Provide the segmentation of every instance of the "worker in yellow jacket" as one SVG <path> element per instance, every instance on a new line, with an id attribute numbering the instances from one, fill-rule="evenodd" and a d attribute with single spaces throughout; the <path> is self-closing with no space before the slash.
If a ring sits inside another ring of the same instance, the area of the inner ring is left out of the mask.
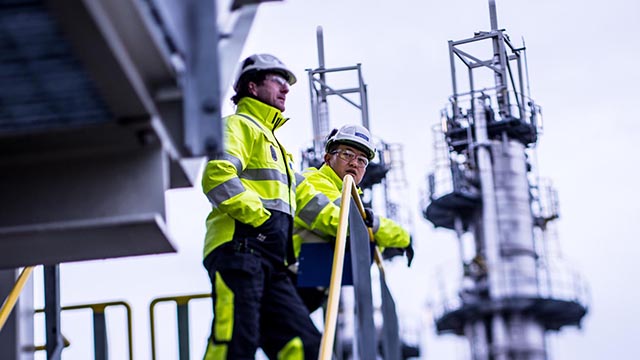
<path id="1" fill-rule="evenodd" d="M 270 359 L 317 359 L 321 338 L 287 273 L 287 263 L 294 260 L 291 242 L 293 219 L 295 212 L 295 180 L 292 157 L 279 142 L 273 133 L 288 120 L 282 116 L 289 87 L 297 81 L 294 75 L 277 57 L 266 54 L 257 54 L 248 57 L 242 62 L 234 83 L 236 112 L 223 120 L 224 144 L 224 155 L 207 163 L 202 180 L 203 190 L 213 207 L 206 221 L 206 234 L 204 248 L 204 265 L 211 279 L 214 317 L 212 329 L 204 360 L 233 359 L 253 359 L 259 346 Z"/>
<path id="2" fill-rule="evenodd" d="M 302 243 L 331 242 L 335 241 L 339 219 L 339 215 L 342 191 L 343 178 L 348 174 L 352 176 L 356 184 L 360 183 L 364 176 L 369 163 L 375 156 L 375 148 L 372 143 L 369 131 L 364 127 L 357 125 L 347 125 L 338 129 L 334 129 L 328 137 L 325 148 L 324 163 L 319 169 L 309 168 L 302 173 L 302 178 L 299 177 L 297 187 L 297 209 L 294 224 L 294 250 L 297 259 Z M 375 243 L 381 247 L 402 248 L 407 248 L 411 246 L 409 233 L 393 220 L 380 216 L 375 216 L 370 209 L 366 209 L 367 215 L 366 223 L 373 231 Z M 313 288 L 298 288 L 298 291 L 311 313 L 325 301 L 324 291 Z M 413 257 L 413 251 L 411 247 L 409 256 Z"/>

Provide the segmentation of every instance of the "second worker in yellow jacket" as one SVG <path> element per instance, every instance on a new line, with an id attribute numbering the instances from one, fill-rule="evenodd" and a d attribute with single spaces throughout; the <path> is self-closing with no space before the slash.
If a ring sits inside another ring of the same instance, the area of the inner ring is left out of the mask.
<path id="1" fill-rule="evenodd" d="M 324 163 L 319 169 L 309 168 L 302 173 L 302 178 L 298 178 L 296 200 L 297 208 L 294 220 L 294 232 L 293 239 L 295 256 L 299 256 L 302 243 L 324 242 L 334 242 L 338 227 L 343 178 L 348 174 L 352 176 L 356 184 L 360 183 L 364 176 L 369 162 L 375 155 L 375 149 L 372 144 L 369 131 L 364 127 L 357 125 L 347 125 L 338 129 L 334 129 L 329 136 L 325 146 Z M 374 215 L 368 208 L 367 218 L 372 218 L 368 225 L 373 229 L 375 243 L 381 247 L 404 248 L 410 246 L 410 234 L 393 220 Z M 311 313 L 324 302 L 324 293 L 313 288 L 298 288 L 298 291 Z"/>

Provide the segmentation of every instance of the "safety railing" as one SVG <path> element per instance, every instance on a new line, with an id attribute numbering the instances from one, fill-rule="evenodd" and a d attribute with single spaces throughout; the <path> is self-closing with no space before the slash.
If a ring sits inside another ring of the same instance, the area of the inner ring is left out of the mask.
<path id="1" fill-rule="evenodd" d="M 40 345 L 34 346 L 34 350 L 37 352 L 38 351 L 46 351 L 47 349 L 46 343 L 42 345 Z M 66 337 L 62 336 L 63 348 L 66 348 L 70 346 L 71 344 L 69 340 Z"/>
<path id="2" fill-rule="evenodd" d="M 13 288 L 10 292 L 0 308 L 0 330 L 1 332 L 12 311 L 31 274 L 33 273 L 34 266 L 25 267 L 18 277 L 17 281 Z"/>
<path id="3" fill-rule="evenodd" d="M 155 321 L 155 308 L 159 303 L 170 302 L 174 302 L 176 305 L 177 313 L 178 335 L 178 344 L 179 360 L 190 360 L 190 354 L 189 317 L 189 302 L 195 299 L 210 298 L 212 294 L 208 293 L 201 294 L 178 296 L 158 298 L 153 300 L 150 304 L 149 309 L 150 318 L 151 340 L 152 360 L 156 360 L 156 344 Z"/>
<path id="4" fill-rule="evenodd" d="M 369 241 L 373 239 L 372 229 L 366 227 L 363 221 L 366 216 L 354 180 L 350 175 L 346 175 L 343 182 L 338 231 L 336 237 L 324 328 L 319 356 L 319 360 L 328 360 L 332 358 L 335 337 L 345 252 L 347 232 L 349 232 L 351 252 L 352 268 L 356 308 L 356 318 L 357 327 L 353 334 L 357 337 L 358 359 L 377 359 L 377 343 L 373 314 L 370 268 Z M 376 246 L 374 254 L 375 261 L 380 271 L 383 321 L 382 341 L 384 358 L 389 360 L 400 359 L 400 345 L 397 316 L 394 302 L 386 282 L 380 252 Z"/>
<path id="5" fill-rule="evenodd" d="M 109 360 L 109 352 L 107 331 L 106 318 L 106 309 L 110 307 L 121 306 L 125 308 L 127 323 L 127 347 L 129 360 L 133 360 L 132 320 L 132 312 L 131 307 L 128 303 L 121 301 L 99 303 L 85 304 L 70 306 L 65 306 L 60 308 L 61 312 L 86 309 L 90 309 L 92 313 L 93 323 L 94 349 L 94 360 Z M 46 345 L 35 346 L 35 351 L 46 350 Z M 65 338 L 63 339 L 65 349 L 71 343 Z M 46 309 L 36 309 L 34 313 L 43 313 Z"/>
<path id="6" fill-rule="evenodd" d="M 122 306 L 126 309 L 127 321 L 128 349 L 129 359 L 133 360 L 132 323 L 131 307 L 127 303 L 120 301 L 112 302 L 89 304 L 63 307 L 59 311 L 70 311 L 82 309 L 91 309 L 93 317 L 94 352 L 95 360 L 108 360 L 108 344 L 105 311 L 107 307 L 116 306 Z M 29 266 L 24 268 L 18 277 L 15 285 L 5 300 L 0 310 L 0 331 L 2 330 L 29 278 L 33 272 L 35 266 Z M 47 350 L 46 344 L 34 346 L 34 351 L 43 351 Z M 65 348 L 71 344 L 68 339 L 62 337 L 62 346 Z M 34 314 L 44 313 L 46 309 L 36 309 Z"/>
<path id="7" fill-rule="evenodd" d="M 354 179 L 348 174 L 344 179 L 343 183 L 339 221 L 334 250 L 334 258 L 332 268 L 325 320 L 324 330 L 321 343 L 320 360 L 330 360 L 332 356 L 332 351 L 334 343 L 335 337 L 338 313 L 338 308 L 340 297 L 341 280 L 343 275 L 343 268 L 346 249 L 346 241 L 348 226 L 349 211 L 351 203 L 352 194 L 350 193 L 355 190 Z M 357 192 L 353 199 L 359 199 Z M 360 201 L 360 208 L 363 207 Z"/>

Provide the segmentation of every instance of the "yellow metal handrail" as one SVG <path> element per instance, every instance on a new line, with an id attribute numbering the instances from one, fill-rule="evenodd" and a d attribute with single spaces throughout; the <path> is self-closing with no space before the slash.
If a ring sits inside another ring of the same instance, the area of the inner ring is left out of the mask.
<path id="1" fill-rule="evenodd" d="M 0 309 L 0 332 L 5 324 L 18 299 L 32 272 L 33 272 L 34 266 L 29 266 L 25 267 L 19 276 L 14 287 L 9 294 L 3 303 L 2 307 Z"/>
<path id="2" fill-rule="evenodd" d="M 95 320 L 95 314 L 105 314 L 107 307 L 118 306 L 123 306 L 126 312 L 127 324 L 128 354 L 130 360 L 133 359 L 132 318 L 132 310 L 130 305 L 123 301 L 114 301 L 110 302 L 65 306 L 60 308 L 61 311 L 68 311 L 84 309 L 91 309 Z M 35 351 L 39 351 L 46 350 L 46 345 L 39 345 L 35 347 Z M 70 346 L 70 341 L 63 336 L 63 343 L 65 348 Z M 46 309 L 36 309 L 34 313 L 43 313 Z"/>
<path id="3" fill-rule="evenodd" d="M 42 344 L 44 345 L 38 345 L 34 347 L 34 351 L 46 351 L 46 344 Z M 62 339 L 63 343 L 63 347 L 66 348 L 70 346 L 70 342 L 63 334 Z"/>
<path id="4" fill-rule="evenodd" d="M 363 205 L 353 178 L 351 175 L 346 175 L 343 180 L 342 194 L 340 207 L 339 222 L 334 249 L 334 253 L 325 322 L 319 357 L 320 360 L 330 360 L 332 357 L 332 351 L 334 344 L 337 320 L 340 291 L 343 272 L 347 231 L 348 227 L 348 218 L 350 207 L 350 199 L 353 198 L 356 204 L 358 210 L 363 219 L 366 217 Z M 374 255 L 375 261 L 383 275 L 382 261 L 377 246 Z M 373 240 L 373 235 L 372 230 L 368 228 L 370 239 Z"/>
<path id="5" fill-rule="evenodd" d="M 322 360 L 331 360 L 336 328 L 339 300 L 339 292 L 341 285 L 345 252 L 348 218 L 350 203 L 350 193 L 355 187 L 354 180 L 350 175 L 346 175 L 343 181 L 342 194 L 338 226 L 334 250 L 334 256 L 328 298 L 324 330 L 322 338 L 319 359 Z M 359 199 L 359 196 L 354 197 Z"/>
<path id="6" fill-rule="evenodd" d="M 176 306 L 187 306 L 191 299 L 195 299 L 210 298 L 212 293 L 202 293 L 202 294 L 175 296 L 157 298 L 152 301 L 149 306 L 150 320 L 151 345 L 152 355 L 152 360 L 156 360 L 155 319 L 155 307 L 158 303 L 171 301 L 176 303 Z"/>

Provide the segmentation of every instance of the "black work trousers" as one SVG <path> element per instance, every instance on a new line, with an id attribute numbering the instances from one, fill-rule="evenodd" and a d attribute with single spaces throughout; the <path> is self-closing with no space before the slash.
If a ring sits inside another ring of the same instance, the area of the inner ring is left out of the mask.
<path id="1" fill-rule="evenodd" d="M 231 246 L 223 247 L 214 251 L 204 260 L 212 282 L 212 294 L 214 315 L 210 346 L 216 349 L 214 357 L 207 353 L 206 359 L 254 359 L 256 350 L 259 346 L 270 359 L 277 359 L 279 354 L 292 359 L 317 359 L 319 351 L 321 335 L 313 323 L 305 306 L 297 294 L 283 264 L 275 264 L 252 249 L 241 249 Z"/>

